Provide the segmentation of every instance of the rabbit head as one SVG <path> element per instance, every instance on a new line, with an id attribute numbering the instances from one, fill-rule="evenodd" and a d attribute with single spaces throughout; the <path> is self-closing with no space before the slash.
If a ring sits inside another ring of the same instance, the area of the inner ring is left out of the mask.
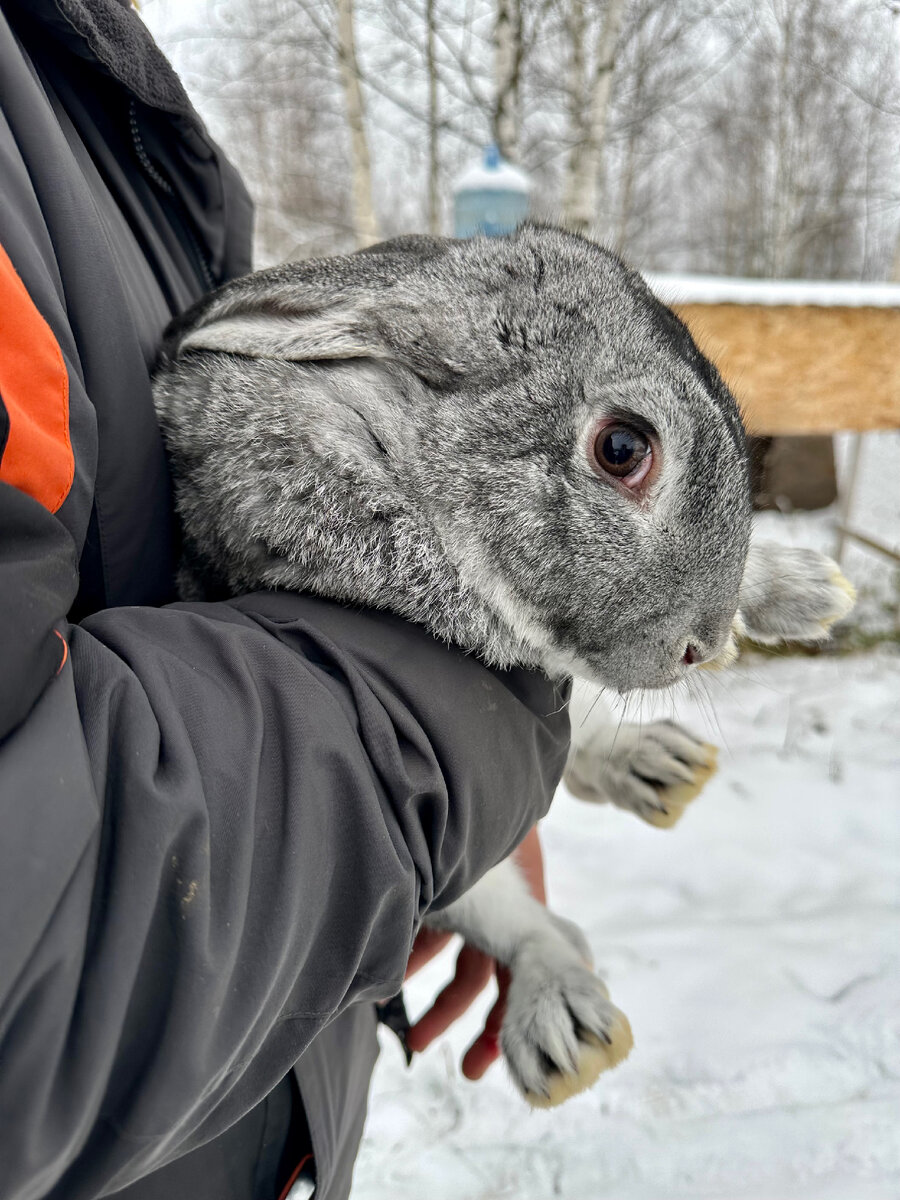
<path id="1" fill-rule="evenodd" d="M 616 256 L 595 244 L 555 229 L 527 226 L 506 239 L 397 239 L 361 254 L 283 266 L 230 283 L 195 306 L 171 328 L 155 385 L 157 406 L 172 459 L 186 542 L 186 577 L 194 594 L 272 586 L 311 590 L 344 601 L 391 609 L 498 665 L 537 665 L 552 673 L 574 673 L 621 690 L 666 685 L 722 651 L 731 632 L 748 545 L 750 508 L 744 431 L 734 399 L 680 322 Z"/>

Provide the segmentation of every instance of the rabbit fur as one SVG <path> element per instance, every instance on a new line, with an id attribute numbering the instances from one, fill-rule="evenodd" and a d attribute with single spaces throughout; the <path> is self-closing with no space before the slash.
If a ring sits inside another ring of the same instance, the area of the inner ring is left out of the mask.
<path id="1" fill-rule="evenodd" d="M 156 385 L 158 407 L 174 467 L 176 494 L 186 538 L 184 592 L 201 595 L 266 586 L 313 591 L 333 598 L 391 609 L 498 666 L 520 664 L 584 677 L 619 690 L 668 684 L 679 678 L 688 641 L 713 658 L 728 639 L 747 552 L 750 508 L 744 433 L 735 401 L 681 324 L 636 275 L 602 247 L 560 231 L 527 227 L 511 238 L 388 243 L 364 254 L 277 267 L 227 285 L 189 311 L 170 334 Z M 662 470 L 645 504 L 601 484 L 587 463 L 585 443 L 599 416 L 624 416 L 655 431 L 661 444 Z"/>
<path id="2" fill-rule="evenodd" d="M 234 281 L 202 300 L 170 327 L 155 380 L 155 401 L 169 452 L 184 535 L 183 596 L 208 598 L 266 587 L 300 590 L 395 612 L 496 666 L 525 665 L 618 690 L 667 686 L 695 668 L 685 658 L 714 662 L 729 646 L 748 563 L 750 500 L 744 430 L 735 400 L 682 324 L 614 254 L 574 234 L 530 225 L 503 239 L 397 239 L 352 256 L 285 265 Z M 514 1080 L 532 1104 L 552 1104 L 589 1084 L 631 1048 L 629 1025 L 592 971 L 583 935 L 528 897 L 513 867 L 503 863 L 430 923 L 455 930 L 511 968 L 512 981 L 500 1040 Z M 612 417 L 647 433 L 655 453 L 652 480 L 639 494 L 597 475 L 588 458 L 599 422 Z M 615 763 L 603 765 L 594 738 L 577 738 L 567 778 L 593 770 L 596 800 L 617 792 Z M 771 573 L 765 553 L 753 557 L 757 623 L 764 626 Z M 692 775 L 700 760 L 669 739 L 667 753 Z M 813 624 L 834 607 L 833 582 L 809 610 Z M 620 801 L 650 820 L 652 803 L 625 790 Z"/>

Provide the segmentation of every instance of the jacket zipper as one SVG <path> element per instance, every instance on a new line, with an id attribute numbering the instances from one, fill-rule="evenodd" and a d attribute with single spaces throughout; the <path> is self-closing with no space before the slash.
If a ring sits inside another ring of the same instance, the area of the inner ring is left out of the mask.
<path id="1" fill-rule="evenodd" d="M 170 201 L 170 214 L 175 216 L 179 228 L 184 236 L 184 243 L 207 290 L 213 290 L 216 285 L 209 263 L 191 227 L 190 219 L 179 196 L 166 178 L 151 161 L 144 146 L 139 127 L 134 97 L 129 99 L 129 125 L 134 149 L 140 166 L 151 181 Z"/>

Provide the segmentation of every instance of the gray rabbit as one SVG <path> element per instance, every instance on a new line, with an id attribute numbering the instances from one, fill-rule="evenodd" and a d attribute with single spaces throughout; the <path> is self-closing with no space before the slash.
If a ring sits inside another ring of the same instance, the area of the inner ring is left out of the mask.
<path id="1" fill-rule="evenodd" d="M 820 635 L 849 605 L 833 564 L 814 554 L 785 573 L 780 548 L 751 545 L 746 440 L 735 400 L 682 324 L 618 258 L 598 245 L 555 229 L 526 226 L 507 239 L 398 239 L 353 256 L 286 265 L 235 281 L 198 303 L 171 328 L 155 382 L 156 403 L 171 459 L 186 545 L 181 580 L 185 597 L 208 597 L 268 587 L 310 591 L 341 601 L 389 609 L 498 666 L 523 665 L 617 690 L 665 686 L 730 656 L 741 617 L 758 636 Z M 512 978 L 501 1041 L 513 1078 L 532 1104 L 549 1105 L 590 1084 L 631 1049 L 629 1025 L 591 969 L 582 933 L 529 898 L 513 867 L 503 863 L 431 923 L 455 930 L 510 967 Z M 567 777 L 579 794 L 617 801 L 652 821 L 678 787 L 699 790 L 709 760 L 668 739 L 650 797 L 624 787 L 631 763 L 602 752 L 595 727 L 579 740 L 578 725 Z"/>

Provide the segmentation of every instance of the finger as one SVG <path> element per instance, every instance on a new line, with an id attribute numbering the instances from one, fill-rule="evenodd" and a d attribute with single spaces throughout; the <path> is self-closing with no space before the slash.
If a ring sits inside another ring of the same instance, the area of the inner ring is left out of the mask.
<path id="1" fill-rule="evenodd" d="M 465 1012 L 491 979 L 494 968 L 494 961 L 472 947 L 464 945 L 457 959 L 455 975 L 448 985 L 440 992 L 431 1008 L 412 1026 L 407 1036 L 407 1043 L 412 1050 L 418 1052 L 424 1050 L 436 1038 L 443 1034 L 455 1020 Z"/>
<path id="2" fill-rule="evenodd" d="M 404 978 L 407 979 L 433 959 L 449 942 L 454 937 L 452 933 L 435 930 L 424 925 L 419 931 L 415 938 L 408 962 Z"/>
<path id="3" fill-rule="evenodd" d="M 506 1000 L 509 984 L 509 972 L 504 968 L 498 968 L 497 973 L 499 993 L 496 1001 L 488 1014 L 483 1031 L 469 1048 L 462 1061 L 462 1073 L 468 1079 L 474 1081 L 481 1079 L 488 1069 L 501 1055 L 499 1038 L 506 1007 Z"/>

